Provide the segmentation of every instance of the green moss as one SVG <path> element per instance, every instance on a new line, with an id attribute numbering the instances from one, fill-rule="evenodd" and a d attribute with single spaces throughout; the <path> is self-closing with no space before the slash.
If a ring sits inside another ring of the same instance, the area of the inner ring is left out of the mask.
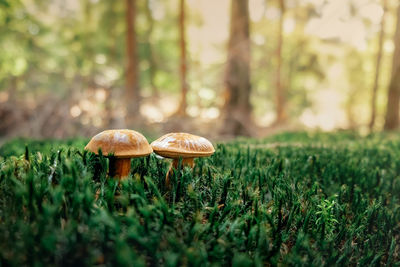
<path id="1" fill-rule="evenodd" d="M 48 141 L 15 140 L 0 147 L 0 219 L 0 261 L 6 265 L 27 265 L 42 264 L 73 265 L 115 264 L 139 266 L 150 265 L 182 265 L 205 266 L 210 265 L 263 266 L 267 263 L 274 265 L 380 265 L 389 264 L 400 265 L 400 136 L 383 134 L 361 137 L 352 133 L 325 134 L 321 133 L 287 133 L 261 140 L 242 139 L 218 145 L 213 157 L 197 159 L 194 170 L 186 169 L 172 177 L 172 191 L 168 192 L 164 186 L 168 163 L 153 156 L 132 160 L 132 177 L 119 185 L 115 180 L 106 178 L 107 160 L 82 151 L 86 140 Z"/>

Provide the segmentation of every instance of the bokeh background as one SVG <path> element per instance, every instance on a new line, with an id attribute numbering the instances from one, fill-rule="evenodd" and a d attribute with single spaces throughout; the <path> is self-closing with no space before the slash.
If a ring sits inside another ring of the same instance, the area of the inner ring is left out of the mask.
<path id="1" fill-rule="evenodd" d="M 349 129 L 363 133 L 396 129 L 398 125 L 400 86 L 400 9 L 398 0 L 139 0 L 0 0 L 0 135 L 3 140 L 14 136 L 55 137 L 89 136 L 106 128 L 130 128 L 152 133 L 162 133 L 168 131 L 190 131 L 212 137 L 247 135 L 261 137 L 280 130 L 318 129 L 326 131 Z"/>

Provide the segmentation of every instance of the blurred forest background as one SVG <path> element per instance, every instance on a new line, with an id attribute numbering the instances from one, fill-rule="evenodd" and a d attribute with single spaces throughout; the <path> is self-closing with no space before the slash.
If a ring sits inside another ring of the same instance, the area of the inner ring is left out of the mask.
<path id="1" fill-rule="evenodd" d="M 16 136 L 50 137 L 87 136 L 106 128 L 128 128 L 150 132 L 191 131 L 211 137 L 225 135 L 263 136 L 278 130 L 317 129 L 325 130 L 352 129 L 364 132 L 397 129 L 399 120 L 400 78 L 400 6 L 398 0 L 126 0 L 0 0 L 0 136 L 4 138 Z"/>

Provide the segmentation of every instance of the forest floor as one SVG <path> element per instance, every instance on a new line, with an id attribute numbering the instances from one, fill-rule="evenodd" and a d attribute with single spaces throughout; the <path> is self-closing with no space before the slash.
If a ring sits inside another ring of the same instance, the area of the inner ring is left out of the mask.
<path id="1" fill-rule="evenodd" d="M 220 134 L 225 129 L 218 114 L 210 114 L 219 109 L 196 108 L 197 114 L 177 116 L 175 110 L 178 104 L 176 98 L 166 95 L 156 99 L 149 97 L 142 99 L 140 116 L 133 121 L 127 124 L 123 115 L 123 110 L 114 107 L 111 111 L 106 108 L 99 109 L 99 106 L 108 106 L 102 102 L 97 102 L 92 95 L 75 96 L 68 100 L 53 95 L 49 95 L 36 101 L 19 99 L 12 102 L 8 102 L 0 104 L 0 146 L 16 136 L 39 138 L 67 138 L 73 136 L 81 136 L 90 137 L 105 129 L 116 129 L 127 128 L 136 130 L 154 138 L 168 132 L 188 132 L 206 137 L 214 141 L 232 139 L 234 135 Z M 258 126 L 253 122 L 248 132 L 251 137 L 262 138 L 286 131 L 297 131 L 306 129 L 304 125 L 290 121 L 285 124 L 267 127 Z"/>
<path id="2" fill-rule="evenodd" d="M 400 266 L 400 144 L 400 135 L 383 133 L 362 137 L 352 132 L 330 133 L 301 133 L 276 134 L 263 139 L 240 138 L 215 144 L 216 152 L 212 157 L 198 159 L 193 170 L 187 168 L 172 175 L 172 190 L 164 186 L 169 163 L 154 156 L 132 160 L 131 177 L 120 183 L 107 177 L 107 159 L 82 151 L 88 139 L 47 140 L 15 139 L 4 144 L 0 149 L 0 265 L 34 265 L 38 264 L 73 265 L 92 265 L 115 264 L 141 266 L 202 266 L 211 264 L 241 266 L 289 265 L 326 266 L 361 265 L 387 265 Z"/>

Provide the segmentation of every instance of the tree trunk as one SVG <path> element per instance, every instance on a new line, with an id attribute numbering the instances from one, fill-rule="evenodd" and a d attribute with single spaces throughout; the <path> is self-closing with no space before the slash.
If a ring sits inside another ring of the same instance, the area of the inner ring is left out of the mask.
<path id="1" fill-rule="evenodd" d="M 371 103 L 371 116 L 369 126 L 370 131 L 372 131 L 375 123 L 376 115 L 376 101 L 379 83 L 380 71 L 381 67 L 382 55 L 383 47 L 385 32 L 385 17 L 387 9 L 387 0 L 383 0 L 383 12 L 381 22 L 381 27 L 379 36 L 379 40 L 377 56 L 376 61 L 376 66 L 374 82 L 372 90 Z"/>
<path id="2" fill-rule="evenodd" d="M 186 116 L 187 101 L 187 97 L 188 87 L 186 80 L 187 67 L 186 56 L 186 50 L 185 27 L 185 0 L 180 0 L 180 4 L 179 25 L 179 32 L 180 38 L 179 42 L 180 52 L 180 78 L 181 90 L 180 103 L 176 114 L 180 116 Z"/>
<path id="3" fill-rule="evenodd" d="M 127 59 L 126 78 L 126 97 L 125 102 L 127 110 L 126 120 L 129 125 L 136 118 L 140 117 L 139 113 L 140 97 L 139 91 L 138 68 L 138 64 L 137 45 L 135 28 L 136 20 L 136 0 L 126 0 L 126 55 Z"/>
<path id="4" fill-rule="evenodd" d="M 149 56 L 148 54 L 149 72 L 149 80 L 152 91 L 152 96 L 156 98 L 160 97 L 159 96 L 158 88 L 155 84 L 155 76 L 157 68 L 157 63 L 155 59 L 152 47 L 152 37 L 154 25 L 154 20 L 152 16 L 151 11 L 149 4 L 150 0 L 147 0 L 145 4 L 145 12 L 148 24 L 146 40 L 147 39 L 148 50 Z"/>
<path id="5" fill-rule="evenodd" d="M 392 130 L 397 128 L 399 123 L 399 112 L 400 90 L 400 4 L 397 13 L 397 22 L 396 31 L 394 39 L 395 49 L 393 57 L 392 70 L 391 79 L 388 94 L 387 110 L 384 128 L 386 130 Z"/>
<path id="6" fill-rule="evenodd" d="M 230 35 L 228 45 L 228 54 L 225 77 L 225 102 L 222 116 L 223 122 L 221 131 L 223 134 L 242 135 L 246 136 L 251 135 L 251 127 L 253 126 L 251 118 L 251 112 L 250 95 L 251 91 L 250 76 L 250 56 L 249 21 L 248 0 L 232 0 L 231 5 L 230 30 Z"/>
<path id="7" fill-rule="evenodd" d="M 278 36 L 278 42 L 276 52 L 277 63 L 276 80 L 275 86 L 276 92 L 276 119 L 275 124 L 281 124 L 286 120 L 287 116 L 285 108 L 286 104 L 286 94 L 284 86 L 282 84 L 281 72 L 282 68 L 282 58 L 283 36 L 283 27 L 285 11 L 285 4 L 284 0 L 279 0 L 279 4 L 281 13 L 279 21 Z"/>
<path id="8" fill-rule="evenodd" d="M 115 40 L 117 39 L 117 35 L 115 30 L 117 23 L 119 15 L 117 9 L 119 3 L 112 1 L 108 2 L 107 10 L 104 16 L 108 19 L 106 24 L 107 30 L 107 36 L 109 37 L 109 41 L 107 46 L 108 54 L 108 64 L 113 65 L 118 63 L 118 55 L 117 46 Z M 114 97 L 115 95 L 115 86 L 111 85 L 106 87 L 105 113 L 105 127 L 110 128 L 119 128 L 124 127 L 124 123 L 120 123 L 123 125 L 118 125 L 122 120 L 118 120 L 116 116 L 116 112 L 114 107 L 115 101 Z"/>

